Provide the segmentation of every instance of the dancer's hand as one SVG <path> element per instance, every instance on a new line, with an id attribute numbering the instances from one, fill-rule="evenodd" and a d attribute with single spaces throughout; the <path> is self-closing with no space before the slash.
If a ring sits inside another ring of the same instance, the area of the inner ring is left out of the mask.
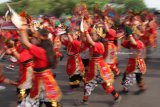
<path id="1" fill-rule="evenodd" d="M 12 85 L 17 86 L 18 83 L 14 81 L 7 78 L 5 78 L 3 82 L 7 84 L 8 84 Z"/>
<path id="2" fill-rule="evenodd" d="M 84 31 L 88 31 L 89 27 L 86 21 L 84 19 L 83 23 L 84 21 L 83 25 L 84 27 Z"/>

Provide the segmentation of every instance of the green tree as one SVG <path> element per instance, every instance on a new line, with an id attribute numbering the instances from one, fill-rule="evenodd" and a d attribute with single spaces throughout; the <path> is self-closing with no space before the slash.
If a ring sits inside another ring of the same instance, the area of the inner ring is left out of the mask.
<path id="1" fill-rule="evenodd" d="M 136 12 L 139 11 L 143 10 L 147 7 L 146 6 L 143 0 L 124 0 L 125 6 L 126 4 L 126 9 L 129 10 L 127 9 L 131 9 Z"/>
<path id="2" fill-rule="evenodd" d="M 146 9 L 146 6 L 143 0 L 116 0 L 116 3 L 123 4 L 125 4 L 125 10 L 131 9 L 136 12 L 139 11 Z"/>
<path id="3" fill-rule="evenodd" d="M 19 2 L 21 0 L 11 0 L 11 2 Z"/>
<path id="4" fill-rule="evenodd" d="M 131 10 L 137 11 L 145 9 L 146 7 L 143 1 L 144 0 L 11 0 L 11 2 L 9 3 L 13 9 L 14 9 L 18 12 L 23 11 L 21 10 L 25 10 L 31 15 L 37 15 L 42 14 L 55 15 L 59 17 L 60 16 L 65 13 L 66 14 L 71 14 L 72 12 L 72 10 L 76 4 L 82 3 L 86 3 L 88 7 L 88 9 L 92 11 L 95 3 L 99 4 L 99 7 L 102 9 L 104 5 L 108 3 L 109 2 L 114 1 L 116 3 L 120 3 L 125 5 L 125 7 L 120 9 L 118 8 L 117 10 L 121 12 L 124 10 L 133 9 Z M 1 4 L 0 7 L 0 13 L 3 14 L 7 9 L 6 5 L 5 4 Z"/>
<path id="5" fill-rule="evenodd" d="M 92 10 L 93 9 L 93 5 L 96 3 L 100 4 L 99 5 L 99 7 L 104 7 L 102 6 L 108 2 L 108 0 L 11 0 L 11 2 L 9 4 L 18 12 L 22 11 L 23 10 L 29 11 L 27 12 L 32 15 L 45 14 L 60 16 L 64 13 L 69 14 L 73 13 L 72 12 L 73 7 L 77 4 L 81 3 L 85 3 L 84 2 L 88 5 L 88 9 Z M 2 13 L 4 12 L 3 10 L 7 7 L 3 4 L 2 8 L 1 6 L 0 8 L 0 12 Z"/>

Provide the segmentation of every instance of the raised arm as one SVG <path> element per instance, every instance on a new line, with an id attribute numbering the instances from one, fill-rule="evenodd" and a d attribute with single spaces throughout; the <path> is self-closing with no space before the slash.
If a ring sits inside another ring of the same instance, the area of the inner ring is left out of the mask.
<path id="1" fill-rule="evenodd" d="M 95 45 L 95 43 L 92 39 L 88 31 L 89 27 L 86 21 L 84 19 L 84 25 L 83 23 L 84 29 L 84 33 L 86 37 L 87 42 L 93 46 Z"/>
<path id="2" fill-rule="evenodd" d="M 29 48 L 33 45 L 29 42 L 28 38 L 28 34 L 27 31 L 28 27 L 26 26 L 22 26 L 22 28 L 20 30 L 20 34 L 21 38 L 20 38 L 22 43 L 27 47 Z"/>
<path id="3" fill-rule="evenodd" d="M 137 45 L 137 43 L 134 37 L 133 38 L 133 33 L 131 28 L 127 25 L 125 27 L 125 32 L 126 34 L 125 35 L 129 40 L 132 45 Z"/>
<path id="4" fill-rule="evenodd" d="M 68 41 L 71 42 L 73 41 L 73 39 L 71 35 L 70 34 L 70 33 L 67 34 L 68 38 Z"/>
<path id="5" fill-rule="evenodd" d="M 106 21 L 104 21 L 105 30 L 108 32 L 109 32 L 109 27 Z M 108 17 L 105 17 L 105 20 L 108 20 Z"/>
<path id="6" fill-rule="evenodd" d="M 137 45 L 137 43 L 135 39 L 132 35 L 133 34 L 129 35 L 129 39 L 132 45 Z"/>
<path id="7" fill-rule="evenodd" d="M 95 43 L 92 39 L 88 31 L 85 31 L 85 34 L 87 42 L 93 46 L 95 45 Z"/>

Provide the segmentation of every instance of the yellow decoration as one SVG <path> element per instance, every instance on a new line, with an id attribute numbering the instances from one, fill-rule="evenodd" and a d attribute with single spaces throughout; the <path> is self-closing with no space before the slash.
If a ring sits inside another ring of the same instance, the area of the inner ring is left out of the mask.
<path id="1" fill-rule="evenodd" d="M 103 33 L 103 29 L 101 28 L 95 28 L 95 26 L 92 30 L 92 33 L 95 33 L 99 35 L 100 37 L 105 38 L 106 35 Z"/>
<path id="2" fill-rule="evenodd" d="M 25 93 L 26 90 L 25 89 L 21 89 L 20 92 L 20 94 L 18 96 L 18 100 L 21 101 L 26 97 L 26 91 Z"/>
<path id="3" fill-rule="evenodd" d="M 135 34 L 139 36 L 142 36 L 143 34 L 138 28 L 138 26 L 134 26 L 132 27 L 133 33 L 134 34 Z"/>
<path id="4" fill-rule="evenodd" d="M 57 107 L 57 102 L 56 101 L 52 101 L 52 105 L 53 107 Z"/>
<path id="5" fill-rule="evenodd" d="M 69 82 L 70 85 L 77 85 L 81 83 L 79 82 L 81 81 L 77 80 L 73 82 Z"/>
<path id="6" fill-rule="evenodd" d="M 25 89 L 21 89 L 20 92 L 21 95 L 25 95 Z"/>

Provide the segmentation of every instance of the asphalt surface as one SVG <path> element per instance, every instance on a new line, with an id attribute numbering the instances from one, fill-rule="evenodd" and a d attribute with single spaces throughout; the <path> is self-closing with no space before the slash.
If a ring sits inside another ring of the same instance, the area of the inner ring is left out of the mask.
<path id="1" fill-rule="evenodd" d="M 138 89 L 139 88 L 135 85 L 131 87 L 130 86 L 130 91 L 128 95 L 122 95 L 122 100 L 120 104 L 115 106 L 118 107 L 160 107 L 160 46 L 160 38 L 159 36 L 158 43 L 158 48 L 153 50 L 152 48 L 150 55 L 149 53 L 149 58 L 146 63 L 147 65 L 147 72 L 144 77 L 145 84 L 147 88 L 147 91 L 139 95 L 134 94 Z M 110 95 L 106 95 L 104 91 L 101 86 L 98 86 L 93 92 L 91 96 L 90 97 L 90 104 L 85 106 L 83 105 L 79 107 L 112 107 L 112 96 Z M 6 90 L 0 90 L 0 107 L 16 107 L 16 101 L 17 103 L 16 94 L 16 88 L 13 86 L 2 84 L 0 84 L 2 86 L 6 86 Z M 68 83 L 68 78 L 66 73 L 65 70 L 67 56 L 65 56 L 65 58 L 59 64 L 58 68 L 52 71 L 57 74 L 56 78 L 61 88 L 63 93 L 69 88 Z M 61 102 L 63 105 L 63 107 L 75 107 L 74 104 L 74 100 L 77 99 L 82 99 L 83 95 L 83 84 L 81 84 L 81 87 L 75 91 L 75 93 L 68 95 L 63 94 L 63 97 Z M 12 79 L 17 80 L 18 76 L 18 66 L 15 67 L 17 68 L 13 71 L 5 68 L 4 71 L 5 76 Z M 123 71 L 124 73 L 127 62 L 127 56 L 125 55 L 119 55 L 119 63 L 120 61 L 119 67 L 122 73 Z M 117 91 L 121 91 L 122 89 L 121 82 L 122 76 L 120 76 L 117 80 L 116 78 L 114 85 Z M 1 60 L 0 62 L 4 63 L 7 67 L 9 64 L 6 60 Z"/>

